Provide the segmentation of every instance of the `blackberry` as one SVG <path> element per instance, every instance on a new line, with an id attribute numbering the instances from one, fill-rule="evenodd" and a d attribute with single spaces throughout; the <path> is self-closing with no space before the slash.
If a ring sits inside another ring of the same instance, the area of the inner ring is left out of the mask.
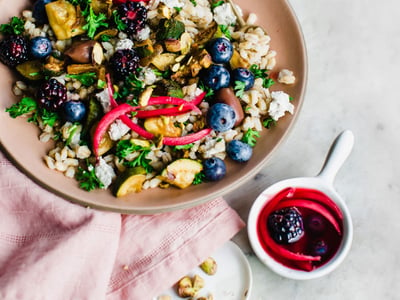
<path id="1" fill-rule="evenodd" d="M 10 67 L 14 67 L 28 60 L 29 51 L 28 48 L 28 41 L 24 37 L 17 35 L 11 35 L 4 38 L 0 43 L 0 60 L 6 65 Z"/>
<path id="2" fill-rule="evenodd" d="M 123 31 L 128 34 L 135 35 L 145 27 L 147 16 L 147 9 L 143 5 L 137 2 L 126 1 L 128 2 L 118 5 L 117 13 L 122 22 L 127 27 Z"/>
<path id="3" fill-rule="evenodd" d="M 115 76 L 116 77 L 121 80 L 133 73 L 137 73 L 137 70 L 139 66 L 139 61 L 140 59 L 137 53 L 134 49 L 122 49 L 116 51 L 110 59 L 110 63 Z"/>
<path id="4" fill-rule="evenodd" d="M 37 100 L 40 106 L 50 111 L 57 111 L 67 99 L 67 90 L 65 86 L 54 78 L 51 78 L 42 85 L 38 91 L 37 96 Z"/>
<path id="5" fill-rule="evenodd" d="M 268 218 L 268 228 L 270 233 L 272 237 L 277 243 L 282 244 L 286 244 L 293 243 L 297 241 L 302 237 L 304 233 L 303 220 L 301 215 L 299 211 L 294 207 L 288 207 L 273 212 Z"/>

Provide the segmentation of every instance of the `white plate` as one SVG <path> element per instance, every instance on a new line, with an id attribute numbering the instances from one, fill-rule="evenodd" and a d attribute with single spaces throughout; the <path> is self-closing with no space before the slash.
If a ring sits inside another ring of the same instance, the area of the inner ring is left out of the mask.
<path id="1" fill-rule="evenodd" d="M 207 275 L 198 267 L 187 273 L 188 276 L 200 275 L 204 280 L 206 285 L 199 292 L 194 299 L 202 296 L 205 297 L 211 294 L 215 300 L 221 299 L 226 300 L 249 300 L 250 296 L 252 281 L 252 275 L 249 263 L 240 248 L 233 242 L 229 241 L 220 248 L 214 255 L 209 255 L 217 261 L 217 272 L 213 275 Z M 159 296 L 166 295 L 170 296 L 172 300 L 183 300 L 177 294 L 175 289 L 172 286 L 171 288 L 159 295 Z M 158 300 L 157 296 L 152 300 Z"/>

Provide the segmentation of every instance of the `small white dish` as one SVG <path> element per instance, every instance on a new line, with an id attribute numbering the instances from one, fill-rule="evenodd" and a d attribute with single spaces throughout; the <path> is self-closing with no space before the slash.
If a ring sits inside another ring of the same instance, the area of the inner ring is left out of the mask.
<path id="1" fill-rule="evenodd" d="M 325 275 L 331 272 L 339 266 L 349 252 L 353 237 L 353 227 L 350 213 L 345 202 L 335 190 L 333 186 L 333 182 L 336 174 L 350 153 L 354 143 L 354 137 L 351 131 L 348 130 L 341 133 L 336 139 L 332 145 L 321 172 L 316 177 L 304 177 L 288 179 L 276 183 L 266 189 L 257 197 L 250 210 L 247 227 L 250 243 L 255 253 L 262 263 L 281 276 L 292 279 L 303 280 L 317 278 Z M 309 272 L 290 268 L 284 265 L 273 258 L 265 251 L 260 242 L 257 229 L 258 219 L 260 214 L 266 203 L 272 199 L 277 193 L 289 187 L 297 187 L 313 189 L 320 191 L 327 195 L 339 208 L 343 214 L 343 225 L 342 240 L 338 249 L 333 257 L 323 265 Z"/>
<path id="2" fill-rule="evenodd" d="M 201 289 L 194 299 L 196 299 L 202 296 L 206 297 L 212 293 L 213 299 L 236 300 L 249 300 L 251 291 L 252 281 L 252 273 L 247 259 L 239 247 L 233 241 L 228 241 L 214 254 L 210 255 L 217 263 L 217 272 L 213 275 L 207 275 L 198 267 L 188 272 L 187 276 L 193 276 L 197 274 L 203 278 L 205 282 L 204 288 Z M 152 300 L 157 300 L 161 296 L 170 296 L 172 300 L 183 300 L 177 294 L 175 286 L 170 288 Z"/>

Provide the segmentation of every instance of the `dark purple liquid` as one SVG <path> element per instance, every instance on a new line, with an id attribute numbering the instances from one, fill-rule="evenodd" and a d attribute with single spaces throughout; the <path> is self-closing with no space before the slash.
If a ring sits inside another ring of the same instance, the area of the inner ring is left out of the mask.
<path id="1" fill-rule="evenodd" d="M 276 252 L 276 245 L 270 245 L 271 241 L 266 239 L 265 236 L 268 232 L 266 219 L 271 212 L 274 211 L 274 207 L 268 205 L 270 202 L 275 203 L 272 198 L 265 206 L 260 214 L 258 221 L 258 237 L 266 252 L 277 261 L 290 268 L 300 270 L 310 271 L 323 265 L 329 261 L 336 253 L 340 246 L 342 239 L 342 235 L 338 233 L 334 226 L 320 213 L 311 209 L 299 206 L 295 206 L 302 216 L 304 225 L 304 234 L 302 238 L 296 242 L 289 244 L 282 244 L 278 246 L 295 253 L 298 253 L 309 256 L 321 256 L 320 261 L 310 261 L 290 260 L 280 253 Z M 281 204 L 285 199 L 292 200 L 298 200 L 300 204 L 302 199 L 311 200 L 324 206 L 339 224 L 341 230 L 343 231 L 343 220 L 342 213 L 334 202 L 326 195 L 316 190 L 301 188 L 295 188 L 293 193 L 279 201 Z"/>

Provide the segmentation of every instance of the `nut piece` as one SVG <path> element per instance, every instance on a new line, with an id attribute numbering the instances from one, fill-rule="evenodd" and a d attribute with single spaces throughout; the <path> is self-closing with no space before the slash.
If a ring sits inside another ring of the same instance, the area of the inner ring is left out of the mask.
<path id="1" fill-rule="evenodd" d="M 92 63 L 94 63 L 98 65 L 101 65 L 103 61 L 104 57 L 102 45 L 101 47 L 100 43 L 95 43 L 92 50 L 92 55 L 91 59 Z"/>
<path id="2" fill-rule="evenodd" d="M 205 283 L 203 278 L 198 275 L 195 275 L 192 280 L 193 288 L 194 289 L 196 290 L 196 294 L 197 292 L 197 291 L 204 287 Z"/>
<path id="3" fill-rule="evenodd" d="M 192 286 L 192 281 L 190 277 L 189 276 L 185 276 L 178 282 L 178 286 L 177 291 L 178 295 L 183 298 L 188 297 L 192 297 L 196 294 Z"/>
<path id="4" fill-rule="evenodd" d="M 197 275 L 196 274 L 193 278 L 186 276 L 179 280 L 178 284 L 177 285 L 177 292 L 180 297 L 184 298 L 189 297 L 193 297 L 197 294 L 200 289 L 204 287 L 204 279 Z"/>
<path id="5" fill-rule="evenodd" d="M 211 257 L 208 257 L 200 266 L 200 267 L 205 273 L 209 275 L 213 275 L 216 273 L 217 269 L 217 264 L 215 260 Z"/>
<path id="6" fill-rule="evenodd" d="M 213 300 L 214 298 L 212 294 L 210 294 L 206 297 L 200 297 L 194 300 Z"/>
<path id="7" fill-rule="evenodd" d="M 92 39 L 88 41 L 80 42 L 76 42 L 67 50 L 66 50 L 64 54 L 72 59 L 74 62 L 83 64 L 92 62 L 97 64 L 101 64 L 103 57 L 103 50 L 100 44 Z"/>

